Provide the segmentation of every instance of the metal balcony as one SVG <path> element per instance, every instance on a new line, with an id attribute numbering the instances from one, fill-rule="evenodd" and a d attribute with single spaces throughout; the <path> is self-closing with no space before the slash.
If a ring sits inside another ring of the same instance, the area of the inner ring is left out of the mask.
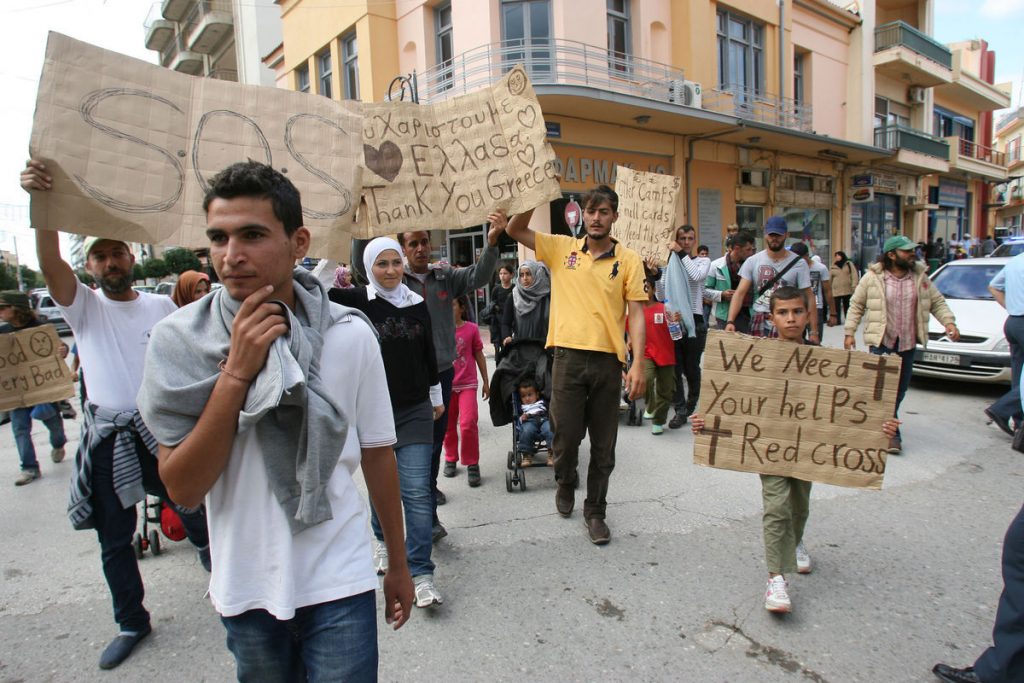
<path id="1" fill-rule="evenodd" d="M 875 27 L 874 67 L 878 70 L 909 85 L 929 87 L 952 82 L 952 53 L 948 48 L 924 33 L 902 21 L 895 21 Z"/>
<path id="2" fill-rule="evenodd" d="M 949 168 L 949 145 L 946 141 L 905 125 L 890 124 L 875 129 L 874 146 L 891 150 L 894 154 L 890 161 L 896 166 L 917 171 L 938 172 L 947 172 Z"/>
<path id="3" fill-rule="evenodd" d="M 967 139 L 954 136 L 945 138 L 949 146 L 949 153 L 950 169 L 990 181 L 1004 181 L 1008 178 L 1007 165 L 1007 158 L 1005 153 Z"/>
<path id="4" fill-rule="evenodd" d="M 161 14 L 166 19 L 175 22 L 180 22 L 187 12 L 191 4 L 195 0 L 163 0 L 161 8 Z"/>
<path id="5" fill-rule="evenodd" d="M 172 41 L 174 36 L 175 26 L 173 22 L 162 19 L 155 19 L 145 25 L 146 32 L 145 45 L 147 49 L 161 52 Z"/>
<path id="6" fill-rule="evenodd" d="M 805 132 L 812 132 L 812 107 L 805 103 L 740 86 L 726 86 L 720 89 L 705 89 L 703 106 L 706 109 L 735 116 L 745 120 L 759 122 Z"/>

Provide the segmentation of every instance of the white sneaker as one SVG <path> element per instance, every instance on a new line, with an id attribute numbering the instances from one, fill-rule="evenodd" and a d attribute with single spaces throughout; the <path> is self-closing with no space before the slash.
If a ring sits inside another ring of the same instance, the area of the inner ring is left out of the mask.
<path id="1" fill-rule="evenodd" d="M 386 545 L 382 542 L 374 540 L 374 547 L 373 558 L 376 571 L 378 575 L 384 575 L 387 571 L 389 567 L 389 559 Z"/>
<path id="2" fill-rule="evenodd" d="M 811 559 L 805 547 L 803 541 L 796 546 L 796 561 L 798 574 L 809 574 L 812 570 L 812 564 Z"/>
<path id="3" fill-rule="evenodd" d="M 779 575 L 768 579 L 765 597 L 765 606 L 766 610 L 777 613 L 789 613 L 792 609 L 792 605 L 787 591 L 788 585 L 783 575 Z"/>
<path id="4" fill-rule="evenodd" d="M 425 608 L 442 604 L 443 600 L 440 594 L 434 585 L 432 574 L 425 574 L 413 578 L 415 590 L 415 603 L 417 608 Z"/>

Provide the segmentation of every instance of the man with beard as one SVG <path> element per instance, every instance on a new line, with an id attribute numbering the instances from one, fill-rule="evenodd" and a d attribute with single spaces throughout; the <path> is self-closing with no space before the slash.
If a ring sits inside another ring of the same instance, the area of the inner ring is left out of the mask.
<path id="1" fill-rule="evenodd" d="M 790 286 L 804 291 L 808 301 L 813 300 L 814 295 L 811 286 L 808 265 L 797 255 L 787 250 L 785 243 L 789 227 L 782 216 L 771 216 L 765 224 L 765 240 L 767 248 L 746 259 L 739 271 L 740 281 L 732 297 L 724 330 L 732 332 L 737 330 L 737 323 L 748 293 L 753 293 L 753 316 L 749 333 L 756 337 L 777 337 L 770 310 L 770 301 L 772 293 L 781 286 Z M 809 341 L 815 345 L 820 342 L 819 323 L 815 310 L 811 309 L 809 318 L 810 326 Z"/>
<path id="2" fill-rule="evenodd" d="M 149 492 L 165 500 L 169 498 L 157 472 L 156 443 L 137 412 L 136 397 L 141 383 L 146 350 L 153 325 L 177 309 L 169 297 L 136 292 L 131 286 L 134 257 L 126 242 L 90 236 L 84 241 L 86 271 L 96 279 L 100 289 L 93 290 L 81 283 L 61 256 L 57 231 L 36 229 L 37 256 L 49 291 L 74 333 L 82 368 L 88 380 L 88 399 L 84 404 L 84 424 L 70 490 L 69 517 L 75 529 L 95 528 L 100 545 L 103 569 L 113 600 L 114 616 L 121 630 L 100 656 L 100 668 L 111 669 L 123 662 L 139 642 L 151 632 L 150 615 L 143 605 L 144 589 L 132 541 L 137 525 L 136 506 Z M 198 549 L 203 566 L 209 570 L 209 552 L 205 513 L 177 508 L 189 538 Z M 31 159 L 21 174 L 21 187 L 30 192 L 51 190 L 53 182 L 42 163 Z"/>
<path id="3" fill-rule="evenodd" d="M 896 235 L 887 239 L 877 262 L 870 265 L 858 284 L 850 303 L 845 329 L 844 348 L 855 349 L 855 333 L 862 317 L 866 315 L 864 339 L 871 353 L 878 355 L 896 354 L 902 359 L 894 417 L 898 418 L 898 410 L 909 386 L 916 343 L 927 346 L 929 314 L 934 315 L 945 328 L 946 334 L 951 341 L 957 341 L 960 335 L 953 314 L 946 304 L 943 296 L 932 284 L 927 275 L 927 267 L 915 260 L 916 244 L 904 235 Z M 889 453 L 901 453 L 901 434 L 898 429 L 896 436 L 890 438 Z"/>

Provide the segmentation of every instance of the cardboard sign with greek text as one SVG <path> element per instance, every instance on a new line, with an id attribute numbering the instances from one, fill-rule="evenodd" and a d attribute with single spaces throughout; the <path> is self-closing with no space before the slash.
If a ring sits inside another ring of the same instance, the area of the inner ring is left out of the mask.
<path id="1" fill-rule="evenodd" d="M 676 226 L 676 214 L 681 192 L 681 179 L 676 176 L 638 171 L 618 165 L 615 190 L 619 197 L 618 218 L 613 225 L 613 237 L 626 246 L 639 253 L 642 258 L 655 257 L 659 264 L 664 264 L 667 254 L 666 244 L 673 239 Z"/>
<path id="2" fill-rule="evenodd" d="M 496 207 L 515 214 L 562 196 L 556 178 L 555 154 L 546 140 L 546 130 L 540 106 L 524 69 L 517 65 L 491 88 L 431 104 L 399 103 L 364 103 L 363 146 L 366 170 L 363 177 L 364 213 L 373 234 L 386 234 L 417 229 L 443 228 L 450 229 L 480 225 Z"/>
<path id="3" fill-rule="evenodd" d="M 882 424 L 894 414 L 901 358 L 751 337 L 712 330 L 707 338 L 698 412 L 706 418 L 705 430 L 694 440 L 694 463 L 704 466 L 792 477 L 803 480 L 852 487 L 881 489 L 886 465 L 888 438 L 882 433 Z"/>
<path id="4" fill-rule="evenodd" d="M 37 98 L 30 154 L 43 161 L 54 180 L 54 190 L 32 194 L 32 226 L 144 243 L 164 243 L 190 247 L 208 247 L 202 202 L 212 176 L 230 164 L 251 159 L 267 163 L 290 178 L 301 193 L 305 225 L 312 231 L 311 255 L 347 260 L 355 210 L 358 205 L 362 156 L 362 121 L 360 105 L 281 89 L 245 85 L 209 78 L 197 78 L 113 52 L 51 32 Z"/>
<path id="5" fill-rule="evenodd" d="M 53 325 L 47 324 L 11 333 L 0 334 L 0 410 L 4 411 L 67 399 L 75 395 L 71 370 L 60 355 L 60 340 Z"/>

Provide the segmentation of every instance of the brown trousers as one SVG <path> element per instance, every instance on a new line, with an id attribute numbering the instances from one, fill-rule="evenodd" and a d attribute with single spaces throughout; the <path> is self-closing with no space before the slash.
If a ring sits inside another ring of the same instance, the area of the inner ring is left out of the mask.
<path id="1" fill-rule="evenodd" d="M 616 354 L 555 347 L 552 371 L 552 399 L 549 413 L 554 433 L 555 476 L 559 486 L 571 488 L 576 486 L 579 446 L 584 436 L 589 430 L 591 454 L 587 476 L 587 497 L 584 503 L 584 518 L 605 518 L 608 485 L 611 473 L 614 469 L 620 399 L 622 392 L 622 365 Z"/>

